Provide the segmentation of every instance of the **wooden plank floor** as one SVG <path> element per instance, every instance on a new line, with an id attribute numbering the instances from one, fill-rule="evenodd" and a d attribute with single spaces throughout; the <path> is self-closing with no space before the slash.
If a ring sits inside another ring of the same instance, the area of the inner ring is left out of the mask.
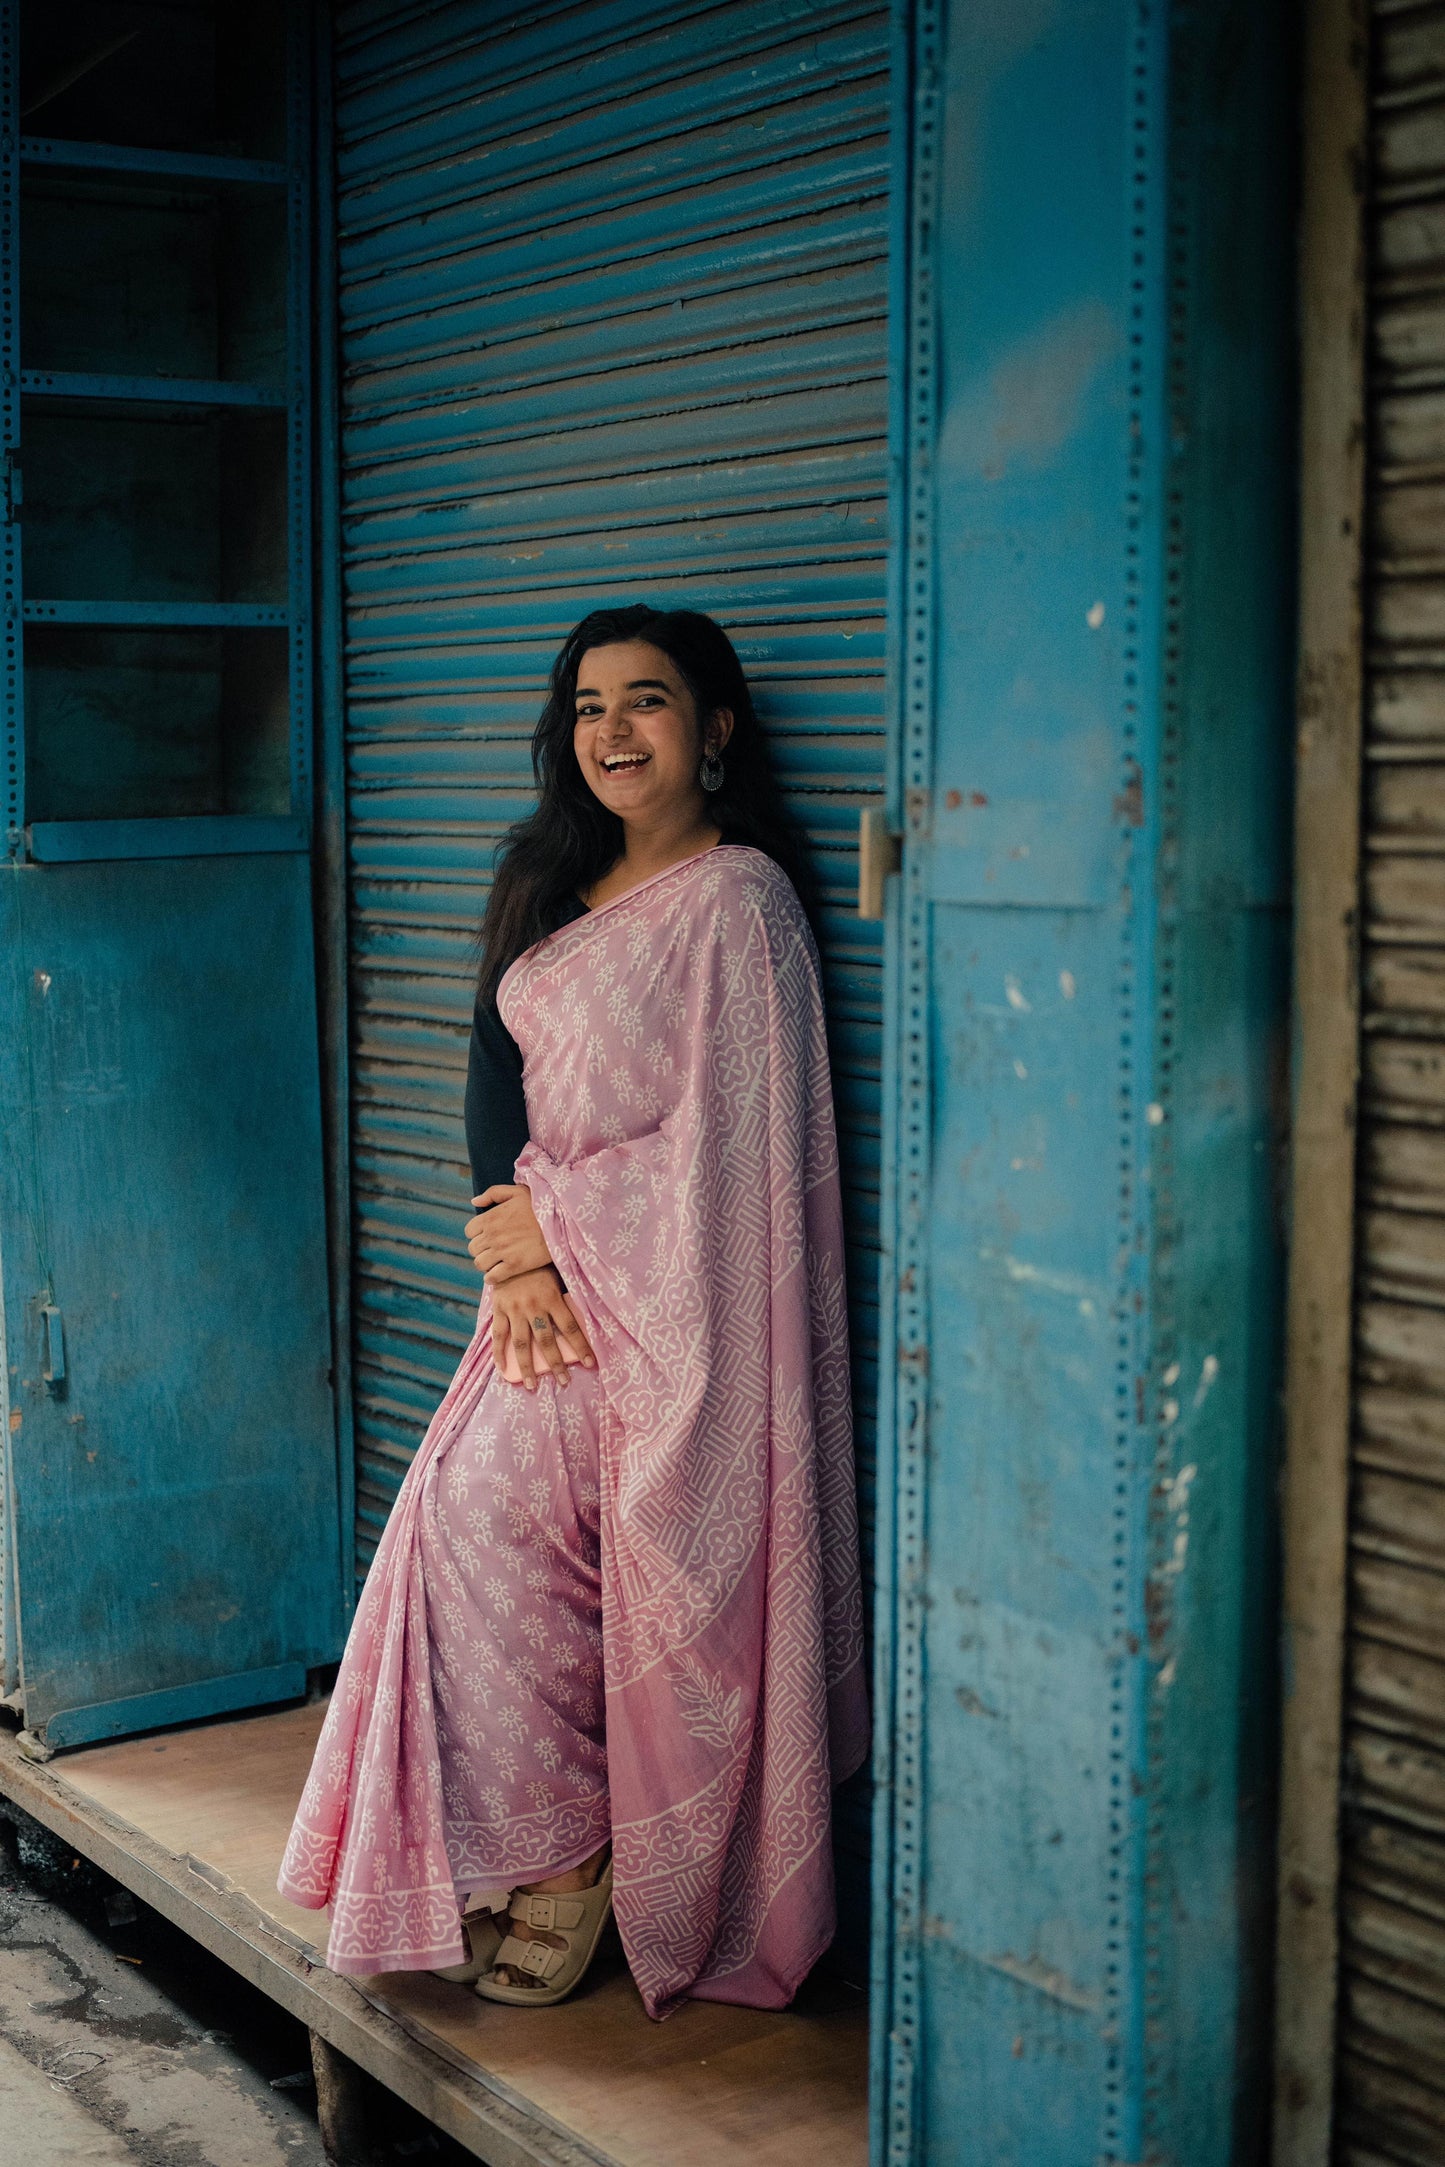
<path id="1" fill-rule="evenodd" d="M 691 2002 L 660 2026 L 649 2022 L 616 1947 L 573 2000 L 551 2010 L 511 2010 L 422 1974 L 391 1974 L 361 1983 L 366 1999 L 458 2069 L 479 2073 L 513 2100 L 619 2167 L 794 2167 L 800 2156 L 824 2156 L 831 2167 L 865 2167 L 867 2030 L 862 1997 L 843 1987 L 810 1986 L 792 2011 L 777 2015 Z M 288 1905 L 275 1891 L 276 1872 L 324 1709 L 311 1706 L 79 1751 L 55 1760 L 47 1773 L 218 1883 L 242 1893 L 293 1940 L 306 1943 L 319 1963 L 325 1938 L 325 1916 Z"/>

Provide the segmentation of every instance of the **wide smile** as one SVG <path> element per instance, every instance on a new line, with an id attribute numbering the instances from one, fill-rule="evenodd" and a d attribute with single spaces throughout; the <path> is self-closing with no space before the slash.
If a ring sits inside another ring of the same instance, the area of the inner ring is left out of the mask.
<path id="1" fill-rule="evenodd" d="M 647 764 L 651 758 L 650 752 L 634 750 L 620 750 L 600 756 L 598 763 L 604 773 L 613 776 L 632 772 Z"/>

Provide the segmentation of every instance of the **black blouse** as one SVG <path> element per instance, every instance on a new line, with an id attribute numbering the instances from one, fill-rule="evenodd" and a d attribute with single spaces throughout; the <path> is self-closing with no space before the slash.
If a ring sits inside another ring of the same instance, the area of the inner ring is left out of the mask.
<path id="1" fill-rule="evenodd" d="M 476 1003 L 470 1042 L 464 1118 L 474 1197 L 491 1185 L 513 1183 L 516 1159 L 530 1139 L 522 1082 L 522 1053 L 502 1021 L 494 998 Z M 574 896 L 555 908 L 553 931 L 585 914 L 586 906 Z"/>

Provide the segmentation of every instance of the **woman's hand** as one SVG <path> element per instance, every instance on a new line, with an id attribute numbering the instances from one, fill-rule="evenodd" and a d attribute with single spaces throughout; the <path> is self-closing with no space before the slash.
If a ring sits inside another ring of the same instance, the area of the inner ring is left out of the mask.
<path id="1" fill-rule="evenodd" d="M 474 1263 L 493 1287 L 518 1275 L 550 1266 L 553 1260 L 533 1210 L 528 1190 L 522 1185 L 497 1184 L 472 1201 L 483 1209 L 465 1225 L 468 1244 Z"/>
<path id="2" fill-rule="evenodd" d="M 565 1388 L 570 1384 L 561 1342 L 568 1341 L 587 1367 L 595 1367 L 595 1358 L 583 1330 L 570 1305 L 554 1267 L 524 1272 L 489 1287 L 493 1322 L 493 1359 L 500 1370 L 509 1342 L 515 1349 L 524 1387 L 534 1391 L 538 1370 L 550 1370 L 558 1384 Z"/>

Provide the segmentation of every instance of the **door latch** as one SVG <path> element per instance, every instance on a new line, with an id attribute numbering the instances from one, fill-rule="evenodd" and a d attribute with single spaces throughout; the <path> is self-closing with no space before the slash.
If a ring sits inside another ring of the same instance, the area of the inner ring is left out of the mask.
<path id="1" fill-rule="evenodd" d="M 858 915 L 863 919 L 883 919 L 885 885 L 888 875 L 899 872 L 901 864 L 901 837 L 887 827 L 885 814 L 881 808 L 866 808 L 860 812 L 859 837 L 859 880 Z"/>
<path id="2" fill-rule="evenodd" d="M 46 1387 L 54 1398 L 64 1397 L 66 1379 L 65 1342 L 63 1316 L 59 1308 L 50 1301 L 42 1305 L 39 1312 L 43 1337 L 41 1374 Z"/>

